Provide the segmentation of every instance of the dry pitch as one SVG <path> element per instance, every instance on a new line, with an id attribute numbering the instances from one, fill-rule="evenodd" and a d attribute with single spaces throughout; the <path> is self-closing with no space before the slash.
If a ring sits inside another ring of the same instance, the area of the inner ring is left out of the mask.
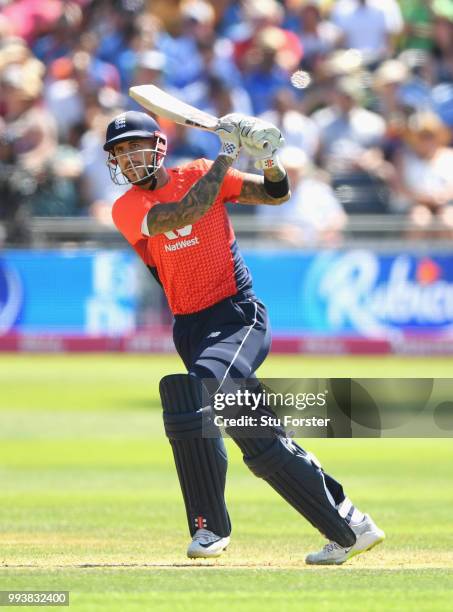
<path id="1" fill-rule="evenodd" d="M 369 510 L 388 534 L 385 544 L 341 567 L 308 567 L 302 562 L 306 553 L 323 545 L 321 537 L 264 483 L 249 474 L 234 446 L 229 441 L 230 462 L 227 497 L 233 522 L 233 540 L 226 554 L 217 561 L 192 562 L 184 556 L 188 540 L 179 489 L 160 418 L 157 384 L 162 375 L 182 370 L 176 358 L 165 356 L 0 356 L 0 589 L 59 589 L 71 591 L 70 609 L 79 611 L 206 610 L 338 610 L 453 610 L 453 485 L 453 440 L 310 440 L 306 447 L 316 453 L 325 467 L 344 482 L 348 493 L 362 509 Z M 425 376 L 451 376 L 451 359 L 328 358 L 272 357 L 261 370 L 264 376 Z"/>

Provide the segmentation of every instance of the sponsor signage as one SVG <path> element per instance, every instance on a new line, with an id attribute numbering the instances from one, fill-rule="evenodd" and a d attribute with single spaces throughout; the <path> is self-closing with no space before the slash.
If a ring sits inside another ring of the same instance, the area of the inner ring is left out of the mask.
<path id="1" fill-rule="evenodd" d="M 290 347 L 291 351 L 325 352 L 343 353 L 345 344 L 360 353 L 363 341 L 373 341 L 377 351 L 387 352 L 390 346 L 408 347 L 409 352 L 424 351 L 436 340 L 453 343 L 453 254 L 419 255 L 405 252 L 377 253 L 370 250 L 346 250 L 303 253 L 293 252 L 244 251 L 244 256 L 253 276 L 256 295 L 267 305 L 274 337 L 274 347 Z M 153 279 L 143 272 L 143 265 L 131 250 L 35 250 L 3 251 L 0 257 L 0 336 L 31 336 L 129 337 L 132 351 L 147 336 L 138 328 L 140 296 L 144 294 L 139 279 L 144 278 L 144 283 L 154 283 Z"/>
<path id="2" fill-rule="evenodd" d="M 369 338 L 384 338 L 396 340 L 403 335 L 426 333 L 432 334 L 453 335 L 453 254 L 422 256 L 404 252 L 380 254 L 369 250 L 347 250 L 304 254 L 286 253 L 265 254 L 248 252 L 246 258 L 254 279 L 256 292 L 267 305 L 274 331 L 286 333 L 305 333 L 323 335 L 353 334 Z"/>

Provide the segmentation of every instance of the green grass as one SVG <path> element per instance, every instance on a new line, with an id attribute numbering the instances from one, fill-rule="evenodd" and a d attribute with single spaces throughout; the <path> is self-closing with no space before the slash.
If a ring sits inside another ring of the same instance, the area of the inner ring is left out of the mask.
<path id="1" fill-rule="evenodd" d="M 232 543 L 224 557 L 216 561 L 191 562 L 185 556 L 188 535 L 176 475 L 160 418 L 157 384 L 162 375 L 183 370 L 174 356 L 2 356 L 0 363 L 0 589 L 62 589 L 71 591 L 71 608 L 78 611 L 207 610 L 339 610 L 448 610 L 453 597 L 453 535 L 451 527 L 453 447 L 452 440 L 309 440 L 308 448 L 319 456 L 326 470 L 345 482 L 348 493 L 362 509 L 369 510 L 387 532 L 386 543 L 340 568 L 317 568 L 304 566 L 305 553 L 323 544 L 321 537 L 268 487 L 249 473 L 233 443 L 227 440 L 230 458 L 227 497 L 234 527 Z M 270 357 L 261 371 L 263 376 L 409 376 L 450 376 L 451 362 L 440 359 Z"/>

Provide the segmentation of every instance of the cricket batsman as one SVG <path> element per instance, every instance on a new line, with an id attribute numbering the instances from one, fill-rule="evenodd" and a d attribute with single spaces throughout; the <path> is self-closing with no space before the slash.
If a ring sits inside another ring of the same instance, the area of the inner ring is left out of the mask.
<path id="1" fill-rule="evenodd" d="M 224 497 L 227 463 L 226 449 L 222 438 L 202 436 L 203 417 L 211 407 L 205 405 L 206 390 L 203 381 L 214 380 L 217 390 L 227 389 L 232 380 L 254 380 L 255 372 L 267 355 L 270 347 L 270 331 L 265 307 L 253 292 L 251 277 L 239 251 L 225 205 L 230 202 L 246 205 L 280 205 L 290 198 L 288 177 L 278 158 L 278 150 L 283 143 L 280 131 L 268 122 L 238 114 L 223 116 L 216 132 L 221 142 L 220 152 L 214 161 L 199 159 L 178 167 L 166 168 L 164 164 L 168 141 L 156 121 L 145 113 L 130 111 L 119 115 L 108 125 L 104 150 L 108 152 L 107 164 L 113 181 L 118 184 L 131 183 L 131 188 L 115 202 L 112 212 L 114 223 L 143 261 L 164 291 L 174 318 L 173 338 L 176 348 L 188 373 L 165 376 L 160 382 L 164 427 L 172 448 L 186 511 L 191 541 L 186 552 L 190 558 L 207 558 L 220 556 L 230 542 L 231 524 Z M 351 557 L 372 548 L 386 537 L 369 516 L 359 511 L 346 496 L 340 483 L 324 472 L 318 460 L 288 437 L 282 429 L 270 427 L 265 436 L 231 435 L 243 454 L 244 462 L 256 476 L 262 478 L 330 541 L 318 552 L 309 554 L 305 561 L 310 564 L 341 564 Z M 241 147 L 254 159 L 260 175 L 239 172 L 232 167 Z"/>

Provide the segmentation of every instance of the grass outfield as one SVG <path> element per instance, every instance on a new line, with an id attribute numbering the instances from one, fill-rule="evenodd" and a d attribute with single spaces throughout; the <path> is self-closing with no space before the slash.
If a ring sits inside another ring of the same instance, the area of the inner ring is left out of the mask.
<path id="1" fill-rule="evenodd" d="M 306 567 L 303 561 L 307 552 L 323 545 L 322 538 L 263 482 L 250 475 L 232 442 L 228 441 L 230 460 L 227 497 L 233 522 L 233 540 L 226 554 L 217 561 L 193 562 L 184 557 L 188 538 L 179 488 L 160 417 L 157 384 L 162 375 L 183 370 L 173 356 L 4 356 L 0 357 L 0 589 L 58 589 L 71 591 L 71 609 L 83 611 L 206 610 L 335 610 L 448 610 L 453 599 L 452 440 L 310 440 L 309 447 L 322 461 L 325 468 L 347 484 L 347 491 L 360 507 L 370 511 L 387 533 L 385 544 L 339 568 Z M 260 372 L 266 376 L 409 376 L 451 376 L 451 359 L 271 357 Z"/>

